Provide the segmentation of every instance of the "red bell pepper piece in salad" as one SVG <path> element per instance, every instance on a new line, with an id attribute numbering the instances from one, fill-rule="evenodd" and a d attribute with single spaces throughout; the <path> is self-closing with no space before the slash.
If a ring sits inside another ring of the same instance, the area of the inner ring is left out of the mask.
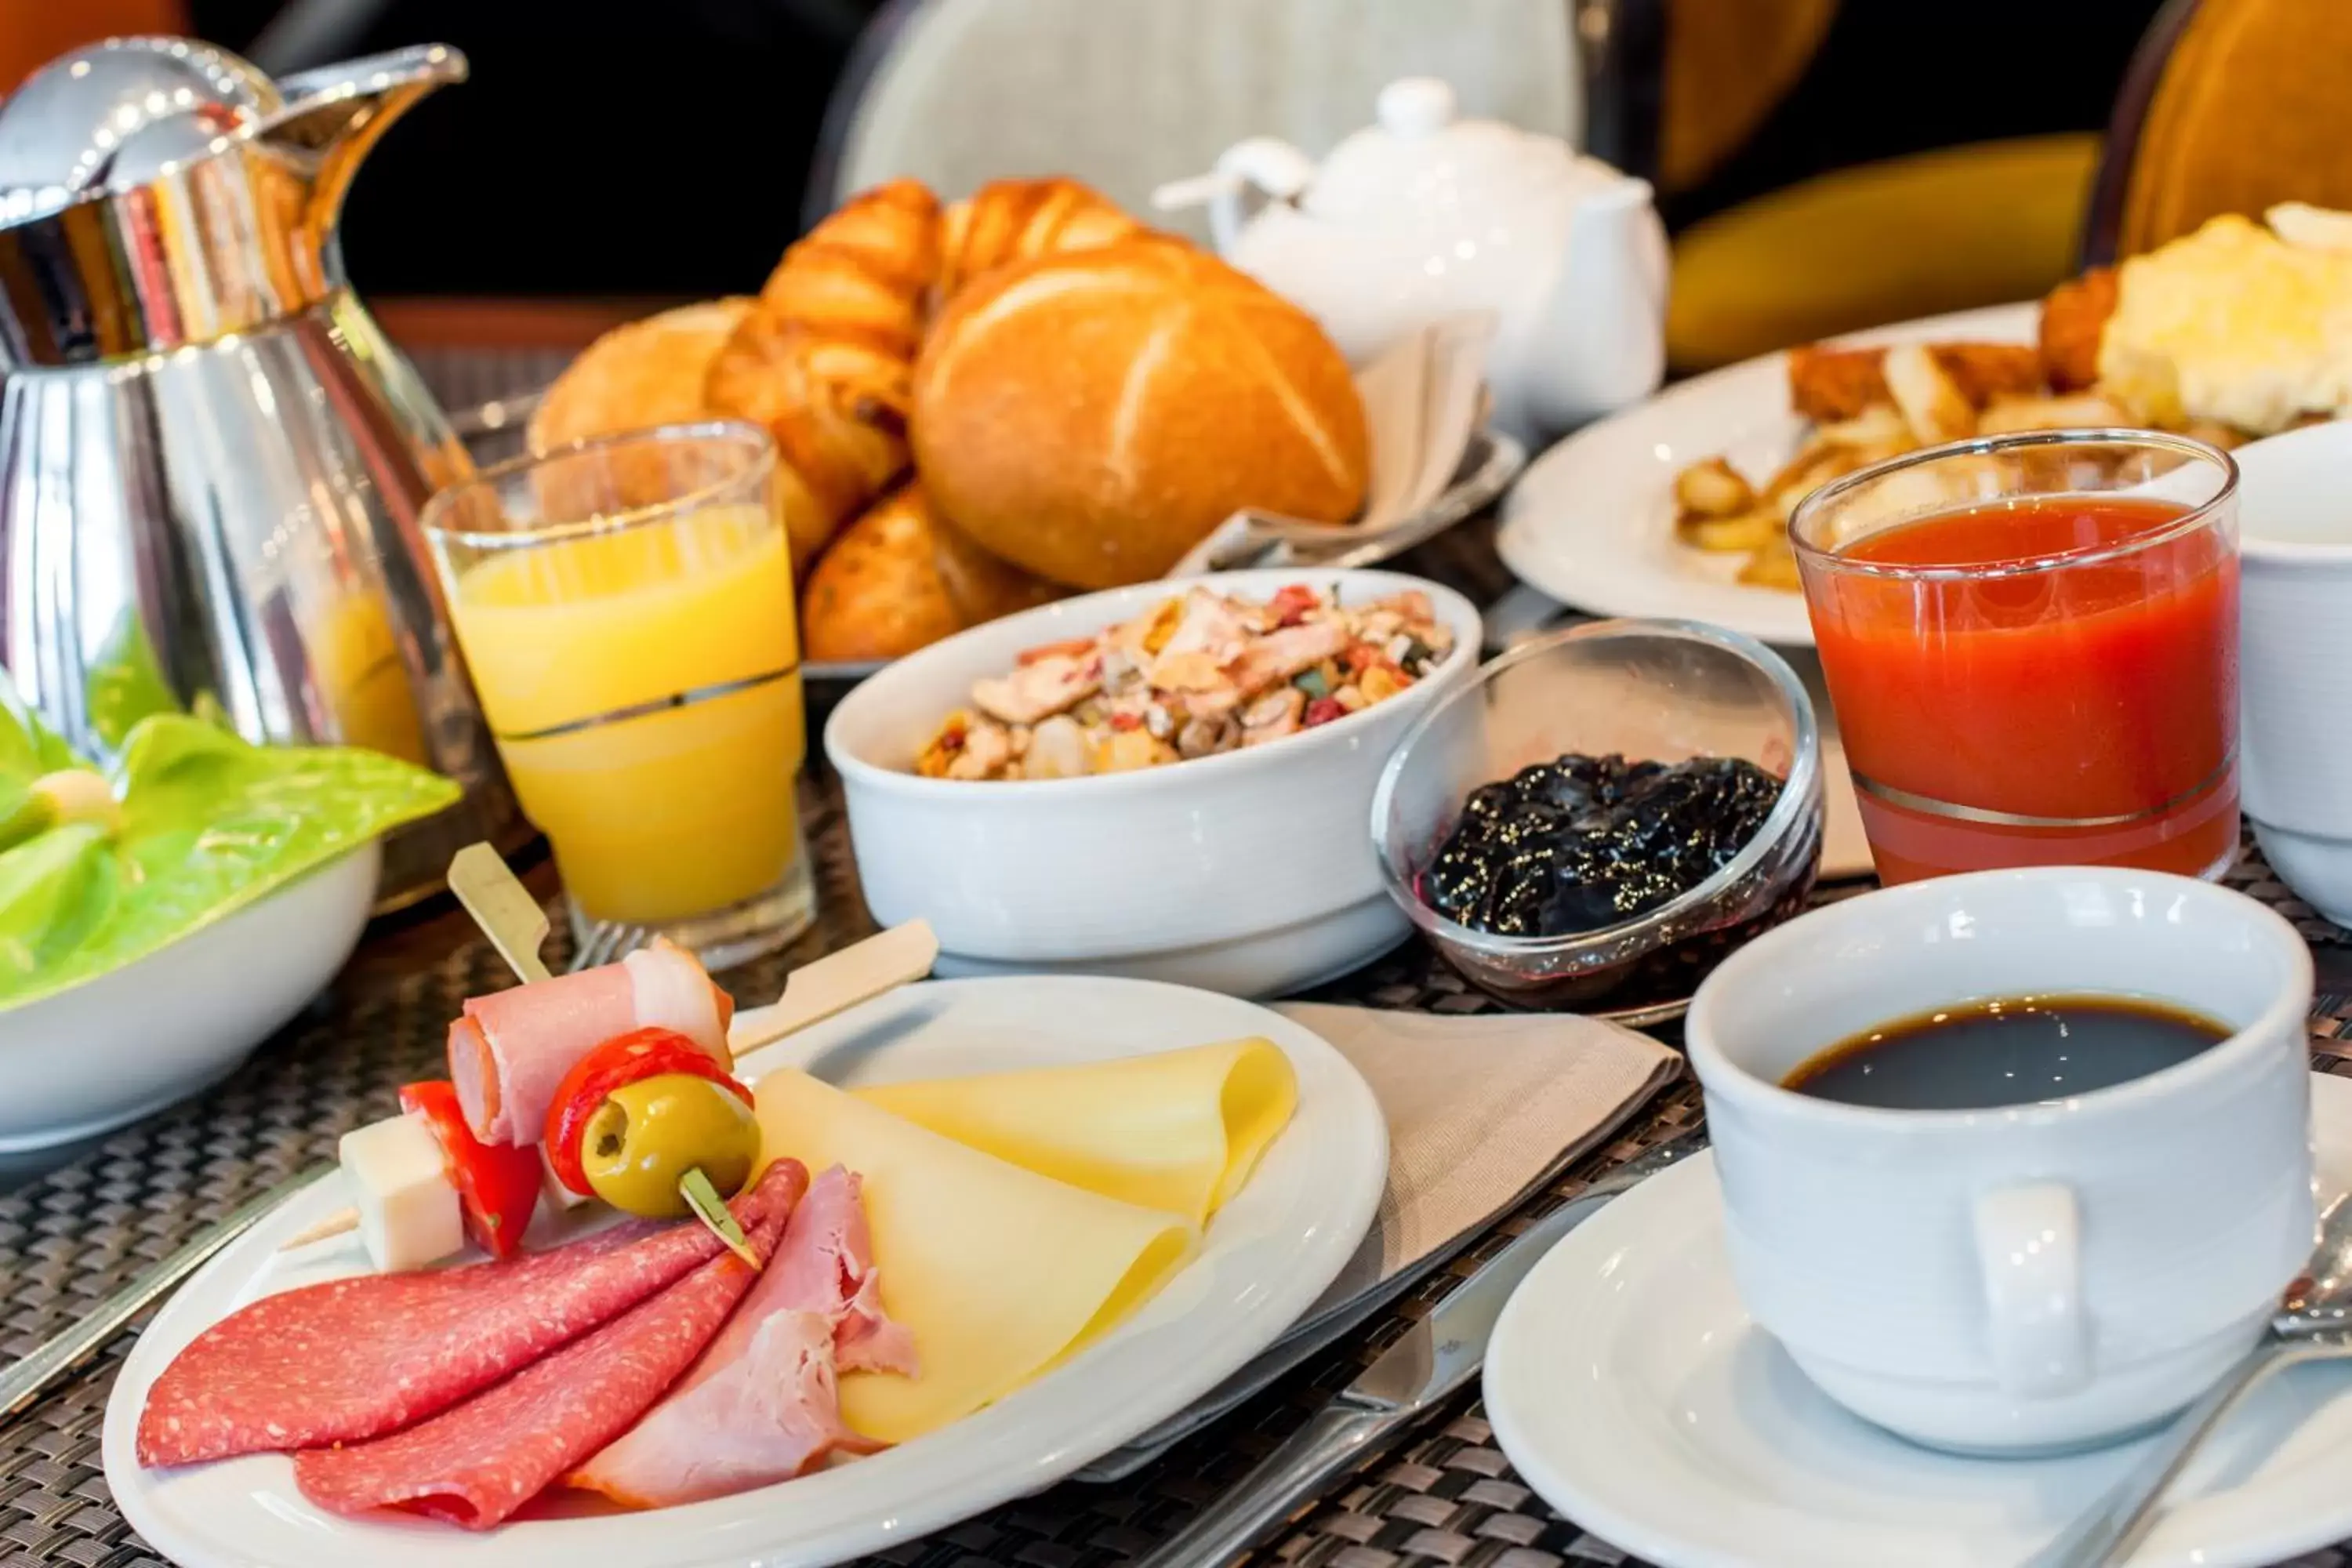
<path id="1" fill-rule="evenodd" d="M 404 1110 L 421 1114 L 442 1149 L 446 1176 L 459 1198 L 464 1227 L 470 1240 L 498 1259 L 517 1253 L 540 1197 L 541 1183 L 539 1159 L 531 1146 L 487 1145 L 474 1137 L 460 1106 L 454 1082 L 436 1080 L 404 1085 L 398 1096 Z"/>
<path id="2" fill-rule="evenodd" d="M 732 1090 L 749 1107 L 752 1094 L 690 1038 L 671 1029 L 649 1026 L 609 1039 L 581 1058 L 563 1078 L 551 1103 L 543 1138 L 548 1164 L 566 1188 L 583 1195 L 594 1195 L 581 1159 L 584 1131 L 599 1108 L 617 1089 L 656 1076 L 679 1072 L 706 1078 Z"/>

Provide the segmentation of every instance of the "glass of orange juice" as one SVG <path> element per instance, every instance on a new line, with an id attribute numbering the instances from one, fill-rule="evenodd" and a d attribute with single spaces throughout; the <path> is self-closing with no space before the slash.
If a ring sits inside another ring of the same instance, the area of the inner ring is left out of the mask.
<path id="1" fill-rule="evenodd" d="M 773 447 L 763 430 L 715 421 L 595 439 L 498 465 L 435 495 L 422 517 L 460 647 L 523 812 L 551 840 L 579 934 L 601 921 L 650 926 L 719 969 L 782 945 L 812 921 L 816 901 L 794 796 L 805 743 L 794 596 Z"/>

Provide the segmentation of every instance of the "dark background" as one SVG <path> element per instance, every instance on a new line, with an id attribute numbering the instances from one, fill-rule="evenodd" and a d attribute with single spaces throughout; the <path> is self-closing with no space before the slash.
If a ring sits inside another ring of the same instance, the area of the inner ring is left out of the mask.
<path id="1" fill-rule="evenodd" d="M 877 0 L 395 0 L 364 41 L 366 50 L 434 40 L 457 45 L 471 58 L 474 79 L 425 102 L 377 150 L 349 203 L 345 251 L 358 286 L 380 293 L 704 296 L 751 287 L 793 235 L 814 133 L 856 27 Z M 1847 0 L 1805 79 L 1742 153 L 1702 187 L 1667 204 L 1675 225 L 1811 174 L 1893 154 L 1990 138 L 2102 127 L 2125 65 L 2158 0 Z M 247 43 L 276 7 L 269 0 L 194 0 L 197 31 L 234 48 Z"/>

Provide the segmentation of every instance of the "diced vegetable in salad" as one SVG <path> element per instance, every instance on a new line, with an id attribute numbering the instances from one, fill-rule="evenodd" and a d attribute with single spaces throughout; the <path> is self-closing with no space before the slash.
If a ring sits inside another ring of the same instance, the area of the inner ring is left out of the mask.
<path id="1" fill-rule="evenodd" d="M 1197 586 L 1160 603 L 1148 614 L 1087 637 L 1027 649 L 1009 672 L 975 682 L 970 707 L 951 713 L 917 761 L 923 776 L 972 781 L 1066 778 L 1154 767 L 1244 749 L 1320 726 L 1385 700 L 1416 683 L 1452 652 L 1454 637 L 1423 593 L 1410 591 L 1353 605 L 1300 583 L 1286 586 L 1261 604 Z"/>

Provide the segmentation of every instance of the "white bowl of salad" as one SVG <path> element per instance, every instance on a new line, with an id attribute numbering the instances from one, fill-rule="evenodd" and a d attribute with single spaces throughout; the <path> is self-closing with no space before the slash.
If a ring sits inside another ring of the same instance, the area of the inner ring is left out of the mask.
<path id="1" fill-rule="evenodd" d="M 1381 763 L 1410 722 L 1476 665 L 1482 630 L 1475 607 L 1443 585 L 1392 573 L 1284 568 L 1157 582 L 1073 598 L 973 628 L 894 663 L 845 697 L 824 729 L 825 753 L 843 780 L 863 892 L 877 921 L 927 918 L 940 939 L 942 973 L 1079 972 L 1167 980 L 1248 997 L 1292 993 L 1348 972 L 1395 944 L 1410 929 L 1385 895 L 1366 825 Z"/>
<path id="2" fill-rule="evenodd" d="M 360 938 L 374 895 L 383 832 L 454 803 L 457 786 L 416 766 L 347 747 L 253 747 L 211 719 L 161 709 L 122 720 L 114 754 L 104 762 L 78 756 L 20 703 L 0 676 L 0 1062 L 10 1089 L 0 1100 L 0 1156 L 26 1153 L 88 1138 L 194 1093 L 226 1074 L 329 983 Z"/>

